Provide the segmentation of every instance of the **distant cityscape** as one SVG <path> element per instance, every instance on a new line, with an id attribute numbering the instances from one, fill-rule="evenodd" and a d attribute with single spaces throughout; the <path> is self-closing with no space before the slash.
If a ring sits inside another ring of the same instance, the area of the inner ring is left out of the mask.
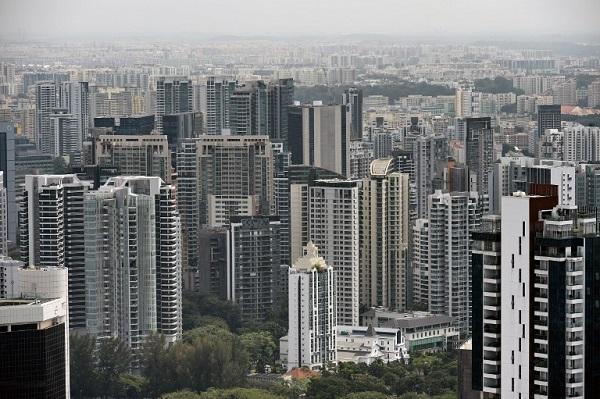
<path id="1" fill-rule="evenodd" d="M 600 398 L 600 53 L 599 45 L 532 46 L 515 43 L 409 44 L 387 40 L 281 40 L 233 38 L 191 43 L 127 41 L 58 43 L 6 41 L 0 42 L 0 316 L 0 398 L 162 398 L 166 399 L 339 398 L 353 399 L 418 398 Z"/>

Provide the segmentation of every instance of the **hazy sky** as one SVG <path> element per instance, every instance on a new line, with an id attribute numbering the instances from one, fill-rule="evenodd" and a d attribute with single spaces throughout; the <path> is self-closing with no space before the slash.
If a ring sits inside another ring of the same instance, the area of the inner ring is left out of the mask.
<path id="1" fill-rule="evenodd" d="M 100 38 L 105 34 L 116 35 L 159 35 L 189 33 L 208 35 L 295 35 L 370 33 L 398 34 L 409 36 L 484 35 L 522 36 L 556 34 L 600 34 L 600 0 L 0 0 L 0 37 L 27 37 L 44 35 L 61 36 L 93 35 Z"/>

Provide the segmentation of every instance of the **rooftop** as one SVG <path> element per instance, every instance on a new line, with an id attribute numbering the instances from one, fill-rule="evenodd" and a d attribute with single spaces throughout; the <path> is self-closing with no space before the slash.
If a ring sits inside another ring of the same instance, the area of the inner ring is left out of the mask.
<path id="1" fill-rule="evenodd" d="M 434 314 L 427 312 L 420 311 L 401 313 L 384 309 L 372 308 L 361 315 L 363 318 L 364 316 L 390 319 L 386 324 L 387 327 L 394 328 L 415 328 L 441 324 L 449 324 L 453 321 L 452 317 L 446 315 Z"/>

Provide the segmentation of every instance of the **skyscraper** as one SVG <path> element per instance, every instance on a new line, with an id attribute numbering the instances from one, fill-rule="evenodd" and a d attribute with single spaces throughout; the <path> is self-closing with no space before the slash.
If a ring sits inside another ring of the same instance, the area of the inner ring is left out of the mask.
<path id="1" fill-rule="evenodd" d="M 362 117 L 363 100 L 363 94 L 362 89 L 353 87 L 347 89 L 344 91 L 342 104 L 346 105 L 347 109 L 349 109 L 351 117 L 351 140 L 362 140 L 363 116 Z"/>
<path id="2" fill-rule="evenodd" d="M 77 117 L 71 114 L 65 109 L 56 109 L 49 115 L 50 127 L 49 137 L 47 137 L 48 151 L 46 151 L 54 157 L 69 156 L 79 156 L 82 147 L 81 134 L 79 130 L 79 121 Z"/>
<path id="3" fill-rule="evenodd" d="M 502 226 L 491 230 L 484 225 L 474 236 L 477 250 L 472 254 L 475 268 L 473 307 L 474 319 L 481 327 L 473 330 L 473 388 L 503 398 L 534 397 L 596 397 L 599 391 L 595 382 L 599 376 L 599 367 L 597 330 L 600 322 L 600 313 L 595 304 L 599 296 L 596 259 L 598 255 L 600 238 L 595 217 L 572 206 L 557 206 L 556 189 L 551 186 L 530 185 L 530 195 L 518 192 L 502 200 Z"/>
<path id="4" fill-rule="evenodd" d="M 538 105 L 538 123 L 537 136 L 538 140 L 542 137 L 547 129 L 554 129 L 561 130 L 561 105 Z"/>
<path id="5" fill-rule="evenodd" d="M 483 393 L 491 398 L 500 398 L 501 355 L 499 351 L 501 344 L 500 327 L 497 322 L 501 319 L 502 310 L 500 297 L 501 293 L 501 276 L 502 272 L 501 255 L 501 218 L 497 215 L 487 215 L 482 218 L 481 225 L 472 232 L 472 243 L 471 247 L 472 261 L 472 388 Z M 487 282 L 484 287 L 484 277 Z M 484 315 L 484 305 L 486 310 Z"/>
<path id="6" fill-rule="evenodd" d="M 280 279 L 279 275 L 281 262 L 280 260 L 279 221 L 276 217 L 262 216 L 235 216 L 230 219 L 228 235 L 228 251 L 227 284 L 228 299 L 238 304 L 243 320 L 253 322 L 264 321 L 271 311 L 275 310 L 282 299 L 279 285 Z"/>
<path id="7" fill-rule="evenodd" d="M 591 107 L 596 107 L 600 106 L 600 80 L 596 80 L 596 81 L 591 82 L 588 87 L 588 106 Z"/>
<path id="8" fill-rule="evenodd" d="M 227 245 L 228 231 L 226 227 L 212 227 L 206 226 L 198 231 L 198 247 L 205 249 L 198 252 L 197 266 L 194 268 L 187 268 L 184 274 L 184 289 L 204 294 L 213 295 L 222 300 L 227 300 L 227 286 L 228 288 L 227 273 L 228 262 L 227 253 Z"/>
<path id="9" fill-rule="evenodd" d="M 289 270 L 289 305 L 288 362 L 287 366 L 288 370 L 305 366 L 311 369 L 322 369 L 329 363 L 336 363 L 336 332 L 335 293 L 334 274 L 333 270 L 318 253 L 318 248 L 309 242 L 304 256 L 296 260 Z"/>
<path id="10" fill-rule="evenodd" d="M 320 168 L 301 165 L 291 165 L 288 172 L 289 184 L 289 229 L 290 259 L 291 265 L 297 259 L 303 255 L 303 248 L 310 240 L 310 223 L 309 225 L 310 197 L 309 192 L 311 187 L 315 185 L 318 180 L 333 179 L 343 179 L 343 176 L 328 170 Z"/>
<path id="11" fill-rule="evenodd" d="M 3 173 L 3 180 L 2 185 L 6 190 L 7 232 L 8 239 L 16 244 L 17 228 L 17 221 L 16 186 L 15 182 L 16 174 L 16 159 L 15 136 L 15 126 L 11 123 L 0 122 L 0 169 Z"/>
<path id="12" fill-rule="evenodd" d="M 284 143 L 284 147 L 287 151 L 288 135 L 288 117 L 289 107 L 293 104 L 294 98 L 294 81 L 291 77 L 271 82 L 268 83 L 269 119 L 269 135 L 272 140 L 279 140 Z"/>
<path id="13" fill-rule="evenodd" d="M 534 373 L 533 369 L 535 338 L 532 334 L 538 334 L 542 340 L 543 332 L 536 332 L 533 328 L 534 313 L 538 307 L 533 300 L 533 296 L 535 275 L 533 271 L 534 254 L 535 226 L 541 210 L 550 209 L 557 204 L 557 198 L 552 196 L 522 195 L 502 198 L 501 255 L 501 309 L 500 330 L 501 344 L 500 357 L 502 361 L 500 368 L 501 375 L 500 382 L 502 398 L 518 398 L 518 393 L 523 397 L 530 397 L 533 386 L 532 381 Z"/>
<path id="14" fill-rule="evenodd" d="M 176 113 L 189 112 L 193 111 L 193 93 L 191 80 L 183 77 L 158 77 L 156 84 L 156 128 L 162 135 L 163 128 L 162 116 Z"/>
<path id="15" fill-rule="evenodd" d="M 267 86 L 263 81 L 252 81 L 237 87 L 230 96 L 229 103 L 229 125 L 232 135 L 268 135 L 270 130 L 269 123 L 269 108 Z"/>
<path id="16" fill-rule="evenodd" d="M 321 255 L 329 266 L 333 267 L 336 284 L 336 316 L 338 325 L 354 326 L 359 325 L 359 299 L 360 227 L 361 181 L 351 181 L 335 179 L 329 180 L 318 180 L 309 189 L 309 205 L 308 214 L 310 230 L 310 240 L 317 246 L 322 248 Z"/>
<path id="17" fill-rule="evenodd" d="M 88 139 L 90 124 L 90 99 L 89 86 L 88 82 L 66 82 L 61 84 L 60 89 L 60 108 L 66 109 L 69 114 L 73 115 L 76 121 L 77 141 L 79 144 Z"/>
<path id="18" fill-rule="evenodd" d="M 381 306 L 394 310 L 403 310 L 406 306 L 406 260 L 408 244 L 409 205 L 409 190 L 408 175 L 393 171 L 393 158 L 374 160 L 370 168 L 370 176 L 363 181 L 362 207 L 361 224 L 362 233 L 360 288 L 361 298 L 361 304 L 368 306 Z"/>
<path id="19" fill-rule="evenodd" d="M 206 133 L 210 135 L 220 135 L 224 129 L 229 129 L 230 102 L 230 98 L 237 85 L 237 81 L 229 81 L 225 79 L 213 77 L 209 77 L 206 84 L 206 125 L 207 129 Z"/>
<path id="20" fill-rule="evenodd" d="M 163 179 L 167 183 L 171 182 L 171 155 L 166 135 L 100 135 L 95 138 L 94 146 L 95 164 L 104 167 L 115 167 L 120 175 L 139 176 L 157 176 Z"/>
<path id="21" fill-rule="evenodd" d="M 426 136 L 419 136 L 414 144 L 413 157 L 416 198 L 416 213 L 419 218 L 427 218 L 427 206 L 428 196 L 438 189 L 442 189 L 443 173 L 443 169 L 447 163 L 448 153 L 448 141 L 446 137 L 442 135 L 430 135 Z"/>
<path id="22" fill-rule="evenodd" d="M 342 105 L 323 105 L 318 101 L 311 105 L 293 106 L 289 108 L 288 121 L 288 137 L 289 149 L 292 154 L 292 163 L 321 167 L 343 175 L 348 176 L 350 172 L 350 121 L 347 116 L 346 107 Z"/>
<path id="23" fill-rule="evenodd" d="M 468 337 L 471 333 L 471 281 L 472 277 L 470 248 L 471 244 L 471 233 L 480 225 L 482 216 L 488 211 L 488 198 L 475 192 L 465 193 L 444 193 L 437 191 L 429 197 L 429 219 L 418 219 L 415 224 L 413 237 L 414 241 L 413 273 L 414 279 L 414 302 L 422 304 L 432 313 L 445 314 L 452 317 L 462 337 Z"/>
<path id="24" fill-rule="evenodd" d="M 51 132 L 50 117 L 57 105 L 58 96 L 56 83 L 52 82 L 41 82 L 36 84 L 36 111 L 37 115 L 36 128 L 36 143 L 39 150 L 43 153 L 52 153 L 52 146 L 50 140 L 52 136 Z"/>
<path id="25" fill-rule="evenodd" d="M 491 125 L 491 118 L 488 117 L 484 118 L 467 118 L 466 123 L 465 162 L 469 170 L 470 176 L 475 176 L 477 193 L 488 194 L 488 177 L 495 159 L 494 150 L 494 134 Z"/>
<path id="26" fill-rule="evenodd" d="M 30 266 L 49 267 L 65 267 L 68 271 L 69 285 L 69 316 L 71 328 L 78 329 L 85 328 L 85 295 L 86 291 L 85 276 L 85 261 L 83 209 L 84 196 L 88 189 L 88 183 L 81 181 L 74 175 L 27 175 L 25 182 L 25 189 L 19 215 L 20 223 L 19 227 L 21 260 Z"/>
<path id="27" fill-rule="evenodd" d="M 0 184 L 0 255 L 8 256 L 8 232 L 7 209 L 7 190 Z M 4 172 L 0 171 L 0 181 L 3 181 L 4 177 Z"/>
<path id="28" fill-rule="evenodd" d="M 182 220 L 183 254 L 185 267 L 195 268 L 198 255 L 197 236 L 201 227 L 212 222 L 221 225 L 227 225 L 231 216 L 242 215 L 268 215 L 271 211 L 273 195 L 273 157 L 271 144 L 268 136 L 226 136 L 206 135 L 196 139 L 185 140 L 182 144 L 177 158 L 178 180 L 178 200 Z"/>
<path id="29" fill-rule="evenodd" d="M 126 342 L 136 355 L 146 337 L 153 332 L 159 332 L 166 336 L 168 342 L 173 342 L 181 337 L 181 263 L 179 217 L 174 196 L 174 188 L 164 184 L 159 177 L 114 177 L 97 191 L 86 194 L 84 202 L 85 230 L 86 328 L 88 332 L 100 338 L 117 336 Z"/>
<path id="30" fill-rule="evenodd" d="M 580 125 L 566 126 L 562 131 L 563 141 L 563 160 L 574 162 L 596 162 L 600 161 L 600 127 L 592 127 Z"/>
<path id="31" fill-rule="evenodd" d="M 291 154 L 284 150 L 285 146 L 283 142 L 272 142 L 273 155 L 274 159 L 273 186 L 273 199 L 272 214 L 278 216 L 280 221 L 280 230 L 281 260 L 282 264 L 291 265 L 290 256 L 290 196 L 289 169 L 291 161 Z"/>

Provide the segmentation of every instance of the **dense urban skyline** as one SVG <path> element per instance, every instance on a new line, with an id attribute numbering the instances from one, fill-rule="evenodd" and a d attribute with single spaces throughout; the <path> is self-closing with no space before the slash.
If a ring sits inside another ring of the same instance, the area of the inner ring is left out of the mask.
<path id="1" fill-rule="evenodd" d="M 535 399 L 600 397 L 600 161 L 600 2 L 591 0 L 419 1 L 365 0 L 149 1 L 0 0 L 0 397 L 41 399 L 146 398 L 169 399 Z"/>

